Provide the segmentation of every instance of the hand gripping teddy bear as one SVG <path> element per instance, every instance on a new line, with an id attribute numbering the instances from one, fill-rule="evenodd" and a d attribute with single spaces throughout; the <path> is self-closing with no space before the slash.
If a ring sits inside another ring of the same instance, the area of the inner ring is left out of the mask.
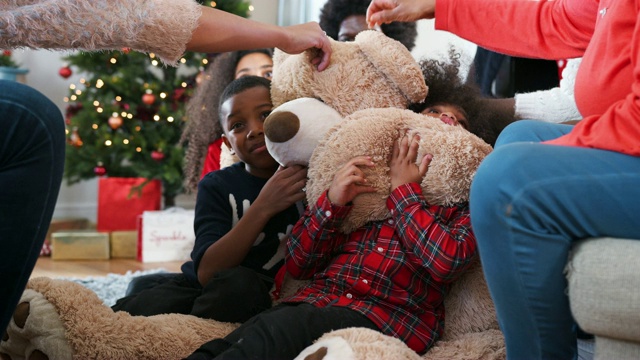
<path id="1" fill-rule="evenodd" d="M 408 104 L 424 99 L 427 91 L 420 69 L 410 54 L 402 45 L 373 31 L 359 34 L 354 43 L 333 43 L 332 63 L 324 72 L 317 72 L 308 62 L 309 53 L 292 56 L 276 53 L 272 97 L 277 108 L 265 125 L 269 149 L 279 162 L 309 164 L 308 199 L 314 202 L 343 160 L 363 151 L 374 156 L 375 161 L 386 162 L 390 147 L 400 131 L 418 131 L 421 135 L 421 152 L 427 151 L 435 156 L 423 185 L 430 202 L 445 203 L 467 200 L 470 181 L 479 162 L 491 150 L 488 145 L 463 129 L 446 125 L 437 120 L 405 110 Z M 203 343 L 215 337 L 223 337 L 238 326 L 186 315 L 172 314 L 144 317 L 114 312 L 100 301 L 92 291 L 76 283 L 38 277 L 29 282 L 0 345 L 0 356 L 5 359 L 178 359 L 187 356 Z M 444 336 L 422 358 L 399 340 L 368 329 L 352 328 L 327 333 L 300 354 L 299 359 L 505 359 L 504 345 L 480 265 L 476 264 L 454 284 L 445 301 L 447 311 Z M 348 231 L 363 221 L 385 217 L 384 200 L 388 194 L 389 180 L 385 171 L 367 176 L 375 181 L 379 192 L 358 199 L 353 212 L 343 231 Z M 283 296 L 296 290 L 296 283 L 286 280 L 281 292 Z"/>

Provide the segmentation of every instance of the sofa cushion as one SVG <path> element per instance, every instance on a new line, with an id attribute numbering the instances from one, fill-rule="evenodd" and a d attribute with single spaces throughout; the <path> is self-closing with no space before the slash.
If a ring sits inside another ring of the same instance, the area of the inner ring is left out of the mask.
<path id="1" fill-rule="evenodd" d="M 594 238 L 582 241 L 575 245 L 571 253 L 567 268 L 568 287 L 571 310 L 575 319 L 582 329 L 597 336 L 602 336 L 627 341 L 636 342 L 640 341 L 640 261 L 640 240 L 634 240 L 607 238 Z"/>

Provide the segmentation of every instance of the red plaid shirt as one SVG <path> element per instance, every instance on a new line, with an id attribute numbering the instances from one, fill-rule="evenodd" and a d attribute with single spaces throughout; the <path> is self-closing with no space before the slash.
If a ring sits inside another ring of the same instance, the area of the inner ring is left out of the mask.
<path id="1" fill-rule="evenodd" d="M 467 268 L 476 253 L 476 241 L 471 229 L 468 206 L 430 206 L 426 202 L 417 183 L 401 185 L 388 197 L 387 206 L 391 212 L 391 217 L 383 221 L 372 222 L 349 234 L 338 232 L 338 226 L 348 213 L 351 207 L 332 205 L 324 193 L 295 226 L 290 237 L 285 261 L 288 272 L 295 278 L 313 278 L 310 283 L 283 302 L 306 302 L 319 307 L 334 306 L 348 307 L 365 315 L 377 325 L 383 333 L 402 339 L 409 347 L 419 353 L 425 352 L 441 335 L 444 327 L 444 297 L 452 282 Z"/>

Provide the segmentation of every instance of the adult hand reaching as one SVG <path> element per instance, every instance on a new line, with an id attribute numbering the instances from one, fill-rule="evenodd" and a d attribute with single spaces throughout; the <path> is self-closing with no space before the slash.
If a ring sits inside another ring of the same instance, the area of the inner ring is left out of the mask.
<path id="1" fill-rule="evenodd" d="M 366 20 L 369 27 L 373 28 L 382 24 L 389 23 L 396 21 L 407 22 L 423 19 L 432 19 L 435 15 L 435 0 L 373 0 L 367 9 Z"/>
<path id="2" fill-rule="evenodd" d="M 312 63 L 317 66 L 319 71 L 324 70 L 329 64 L 331 52 L 331 48 L 329 40 L 327 36 L 322 30 L 317 22 L 310 22 L 306 23 L 282 28 L 290 35 L 288 42 L 278 47 L 286 53 L 295 54 L 300 53 L 305 50 L 310 48 L 314 48 L 318 49 L 316 56 L 311 59 Z"/>
<path id="3" fill-rule="evenodd" d="M 297 54 L 309 49 L 318 49 L 312 59 L 312 63 L 317 66 L 320 71 L 324 70 L 329 64 L 331 53 L 330 43 L 326 35 L 317 22 L 312 22 L 284 27 L 255 21 L 216 9 L 203 6 L 201 15 L 198 21 L 198 25 L 186 47 L 189 51 L 210 52 L 223 52 L 250 49 L 276 47 L 290 54 Z"/>

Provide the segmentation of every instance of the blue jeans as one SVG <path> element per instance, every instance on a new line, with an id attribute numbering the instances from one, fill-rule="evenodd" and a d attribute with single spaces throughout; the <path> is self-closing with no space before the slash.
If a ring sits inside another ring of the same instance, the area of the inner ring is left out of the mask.
<path id="1" fill-rule="evenodd" d="M 470 203 L 472 223 L 477 239 L 484 271 L 497 311 L 499 324 L 504 333 L 508 359 L 571 359 L 576 357 L 576 326 L 571 314 L 566 294 L 567 282 L 563 273 L 571 246 L 580 239 L 604 236 L 635 239 L 640 239 L 640 158 L 614 152 L 585 148 L 545 145 L 539 141 L 556 138 L 571 131 L 572 126 L 530 121 L 519 121 L 508 126 L 499 137 L 494 151 L 481 164 L 472 184 Z"/>
<path id="2" fill-rule="evenodd" d="M 59 109 L 46 97 L 32 88 L 16 82 L 0 80 L 0 312 L 0 331 L 4 331 L 29 278 L 38 257 L 52 217 L 62 178 L 64 162 L 65 144 L 64 122 Z"/>

